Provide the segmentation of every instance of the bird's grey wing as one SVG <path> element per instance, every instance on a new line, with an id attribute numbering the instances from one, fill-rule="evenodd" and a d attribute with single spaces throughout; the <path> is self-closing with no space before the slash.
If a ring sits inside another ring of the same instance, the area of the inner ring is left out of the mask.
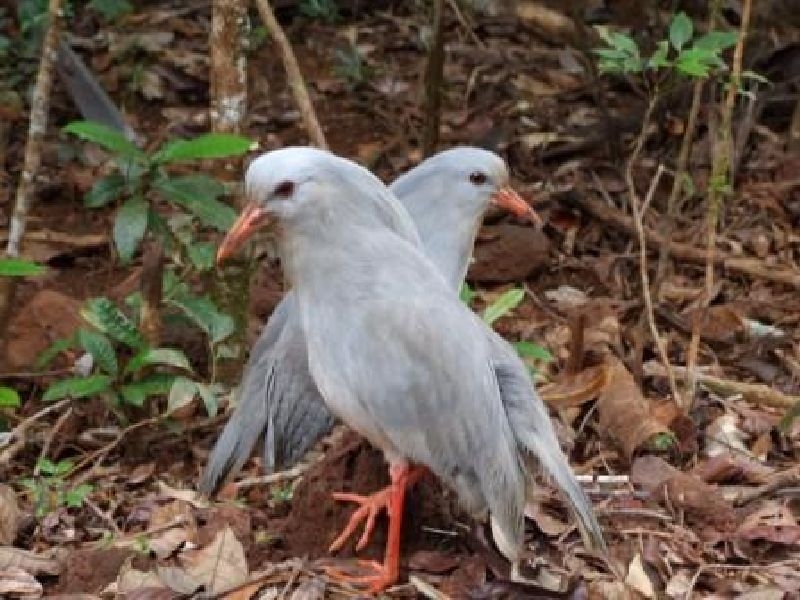
<path id="1" fill-rule="evenodd" d="M 500 389 L 500 393 L 515 437 L 519 445 L 538 459 L 539 463 L 552 478 L 570 504 L 577 519 L 582 536 L 587 547 L 603 552 L 607 551 L 603 535 L 590 502 L 576 479 L 566 458 L 561 449 L 545 404 L 536 391 L 524 365 L 511 345 L 493 331 L 488 329 L 491 347 L 492 359 Z"/>
<path id="2" fill-rule="evenodd" d="M 264 468 L 269 471 L 293 465 L 320 438 L 331 429 L 334 421 L 323 402 L 309 373 L 304 339 L 297 321 L 296 297 L 291 292 L 282 301 L 273 313 L 252 350 L 237 396 L 237 405 L 210 454 L 206 468 L 200 480 L 199 489 L 208 494 L 214 493 L 228 476 L 238 471 L 248 459 L 260 437 L 264 436 Z"/>
<path id="3" fill-rule="evenodd" d="M 482 323 L 440 283 L 443 293 L 426 295 L 426 284 L 417 280 L 421 292 L 412 298 L 385 297 L 366 302 L 357 309 L 358 319 L 338 331 L 344 347 L 337 360 L 339 384 L 353 391 L 352 406 L 344 407 L 361 419 L 366 414 L 376 430 L 368 438 L 389 440 L 391 450 L 412 461 L 426 465 L 446 483 L 455 489 L 467 508 L 478 513 L 489 508 L 498 546 L 513 559 L 521 546 L 524 479 L 520 456 L 503 406 Z"/>
<path id="4" fill-rule="evenodd" d="M 263 396 L 269 417 L 264 442 L 264 466 L 267 472 L 292 467 L 320 438 L 329 433 L 336 421 L 328 409 L 309 371 L 306 342 L 299 324 L 299 317 L 294 313 L 287 322 L 286 327 L 275 348 L 269 368 L 275 371 L 274 383 L 261 389 L 254 387 L 249 393 Z"/>

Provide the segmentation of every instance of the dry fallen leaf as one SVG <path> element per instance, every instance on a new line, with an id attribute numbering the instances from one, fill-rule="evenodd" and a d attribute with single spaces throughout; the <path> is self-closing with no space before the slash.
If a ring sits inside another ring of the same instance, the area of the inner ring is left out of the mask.
<path id="1" fill-rule="evenodd" d="M 637 591 L 646 598 L 655 598 L 655 589 L 652 581 L 645 571 L 641 556 L 638 552 L 634 557 L 629 565 L 627 574 L 625 580 L 626 584 Z"/>
<path id="2" fill-rule="evenodd" d="M 179 558 L 182 565 L 188 575 L 197 581 L 202 582 L 207 592 L 220 593 L 229 590 L 246 582 L 248 577 L 248 568 L 243 546 L 238 540 L 229 526 L 220 531 L 209 545 L 200 549 L 183 553 Z"/>
<path id="3" fill-rule="evenodd" d="M 43 586 L 29 573 L 17 567 L 11 567 L 7 569 L 0 570 L 0 598 L 14 597 L 17 598 L 40 598 L 43 594 Z"/>
<path id="4" fill-rule="evenodd" d="M 607 364 L 603 364 L 587 368 L 578 373 L 564 376 L 561 381 L 550 383 L 540 386 L 539 391 L 544 401 L 553 408 L 561 409 L 579 406 L 597 397 L 608 384 L 610 370 Z"/>
<path id="5" fill-rule="evenodd" d="M 638 448 L 657 434 L 669 432 L 668 428 L 661 424 L 651 413 L 652 404 L 644 397 L 624 364 L 614 357 L 608 356 L 609 375 L 608 383 L 598 399 L 597 406 L 599 427 L 610 435 L 625 451 L 626 456 L 630 459 Z"/>
<path id="6" fill-rule="evenodd" d="M 16 537 L 18 524 L 22 515 L 18 507 L 15 491 L 7 485 L 0 484 L 0 546 L 7 545 L 12 545 Z"/>

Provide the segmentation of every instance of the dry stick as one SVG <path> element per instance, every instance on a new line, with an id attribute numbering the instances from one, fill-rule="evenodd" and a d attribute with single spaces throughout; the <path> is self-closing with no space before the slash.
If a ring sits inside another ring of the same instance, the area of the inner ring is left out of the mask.
<path id="1" fill-rule="evenodd" d="M 670 364 L 665 344 L 658 331 L 655 321 L 652 299 L 650 295 L 650 289 L 647 262 L 647 242 L 643 222 L 644 211 L 649 206 L 663 171 L 663 164 L 659 166 L 647 193 L 644 206 L 640 207 L 639 200 L 633 179 L 633 168 L 643 148 L 652 114 L 658 101 L 658 94 L 654 93 L 649 103 L 644 115 L 641 129 L 632 153 L 627 163 L 625 174 L 636 229 L 639 240 L 640 252 L 640 275 L 642 282 L 642 289 L 650 331 L 662 361 L 667 372 L 670 388 L 675 402 L 680 403 L 676 382 Z"/>
<path id="2" fill-rule="evenodd" d="M 48 24 L 43 42 L 40 62 L 31 102 L 29 121 L 29 130 L 22 170 L 18 186 L 15 205 L 10 221 L 6 255 L 12 257 L 19 256 L 27 218 L 35 188 L 35 178 L 40 168 L 42 144 L 47 127 L 47 120 L 60 26 L 61 0 L 50 0 L 48 8 Z M 0 338 L 3 338 L 15 294 L 17 278 L 0 278 Z"/>
<path id="3" fill-rule="evenodd" d="M 800 270 L 785 268 L 768 265 L 761 260 L 753 257 L 733 257 L 718 252 L 714 257 L 714 263 L 719 267 L 745 275 L 794 287 L 800 288 Z M 632 218 L 615 208 L 607 205 L 601 200 L 594 199 L 589 195 L 576 194 L 571 199 L 595 218 L 632 235 L 636 235 L 636 228 Z M 647 244 L 656 250 L 665 245 L 669 245 L 671 255 L 678 259 L 697 264 L 705 264 L 707 256 L 705 250 L 690 244 L 671 241 L 660 232 L 644 227 Z"/>
<path id="4" fill-rule="evenodd" d="M 790 409 L 800 401 L 800 397 L 787 395 L 772 387 L 764 384 L 742 382 L 718 377 L 697 371 L 694 375 L 697 383 L 705 386 L 718 394 L 731 396 L 736 395 L 748 402 L 759 405 L 782 409 Z M 685 381 L 689 378 L 689 367 L 674 366 L 673 371 L 676 377 Z M 647 374 L 653 376 L 663 376 L 667 375 L 659 364 L 654 368 L 648 368 Z"/>
<path id="5" fill-rule="evenodd" d="M 744 0 L 739 38 L 734 53 L 730 84 L 723 109 L 719 130 L 711 138 L 713 142 L 713 155 L 712 172 L 708 187 L 707 226 L 705 273 L 705 291 L 701 304 L 701 309 L 705 309 L 709 306 L 713 296 L 716 243 L 716 233 L 721 205 L 722 187 L 726 181 L 732 186 L 732 167 L 733 163 L 732 150 L 732 116 L 741 75 L 743 50 L 750 17 L 751 0 Z M 689 379 L 687 383 L 686 404 L 684 408 L 687 413 L 694 402 L 696 366 L 701 334 L 700 330 L 704 319 L 700 317 L 695 319 L 687 357 L 687 367 L 689 371 Z M 711 24 L 713 28 L 719 14 L 719 2 L 713 2 L 711 8 Z"/>
<path id="6" fill-rule="evenodd" d="M 0 455 L 0 464 L 8 464 L 24 446 L 26 441 L 25 436 L 28 430 L 36 421 L 41 419 L 53 412 L 57 411 L 71 403 L 71 399 L 67 398 L 53 404 L 49 405 L 22 421 L 10 432 L 9 439 L 16 439 L 15 443 L 4 450 Z"/>
<path id="7" fill-rule="evenodd" d="M 425 123 L 422 146 L 424 157 L 432 155 L 436 148 L 439 136 L 444 59 L 444 17 L 444 0 L 433 0 L 432 27 L 433 35 L 424 77 L 425 97 Z"/>
<path id="8" fill-rule="evenodd" d="M 675 231 L 679 196 L 683 186 L 683 182 L 687 172 L 687 167 L 701 102 L 704 79 L 699 79 L 694 83 L 692 99 L 685 130 L 676 164 L 676 168 L 673 177 L 673 184 L 667 202 L 667 213 L 664 231 L 665 239 L 671 239 Z M 651 293 L 657 298 L 665 276 L 670 247 L 667 243 L 660 247 L 655 281 Z"/>
<path id="9" fill-rule="evenodd" d="M 325 137 L 316 115 L 297 62 L 291 46 L 273 12 L 268 0 L 256 0 L 257 7 L 268 32 L 278 45 L 287 75 L 288 83 L 299 109 L 307 131 L 313 144 L 327 150 L 328 146 Z"/>

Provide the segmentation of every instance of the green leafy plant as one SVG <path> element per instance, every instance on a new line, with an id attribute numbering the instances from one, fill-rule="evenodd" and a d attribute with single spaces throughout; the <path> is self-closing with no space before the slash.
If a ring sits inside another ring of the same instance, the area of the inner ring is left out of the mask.
<path id="1" fill-rule="evenodd" d="M 115 201 L 120 201 L 113 227 L 113 239 L 122 263 L 129 262 L 148 232 L 158 237 L 167 249 L 178 249 L 183 259 L 201 270 L 211 268 L 209 257 L 214 255 L 213 244 L 197 240 L 195 234 L 198 227 L 206 227 L 226 232 L 236 218 L 235 210 L 219 200 L 225 193 L 224 186 L 212 177 L 201 173 L 186 175 L 170 175 L 166 170 L 170 165 L 189 161 L 223 158 L 242 155 L 254 144 L 244 137 L 227 134 L 206 134 L 192 140 L 169 141 L 151 153 L 145 153 L 120 133 L 96 122 L 78 121 L 67 125 L 63 130 L 84 140 L 97 144 L 112 154 L 116 165 L 115 170 L 97 181 L 83 199 L 87 207 L 98 208 Z M 157 208 L 158 199 L 165 200 L 180 211 L 182 218 L 167 219 Z"/>
<path id="2" fill-rule="evenodd" d="M 639 47 L 633 38 L 618 32 L 614 32 L 605 27 L 598 27 L 598 32 L 607 46 L 593 50 L 599 58 L 598 66 L 601 71 L 607 73 L 640 73 L 665 69 L 687 77 L 707 77 L 714 72 L 726 70 L 727 66 L 720 56 L 721 52 L 735 45 L 739 36 L 735 32 L 711 31 L 699 37 L 695 36 L 693 22 L 685 13 L 681 12 L 673 16 L 669 27 L 668 38 L 658 42 L 655 51 L 648 57 L 642 56 Z"/>
<path id="3" fill-rule="evenodd" d="M 346 49 L 337 49 L 335 53 L 336 61 L 334 68 L 335 74 L 346 81 L 349 87 L 356 88 L 366 83 L 372 75 L 373 71 L 366 61 L 363 55 L 355 45 L 351 45 Z"/>
<path id="4" fill-rule="evenodd" d="M 482 314 L 483 320 L 490 326 L 499 319 L 507 315 L 521 304 L 525 296 L 525 291 L 521 288 L 513 288 L 503 293 L 493 302 L 485 308 Z M 545 348 L 529 341 L 518 341 L 513 344 L 519 356 L 524 359 L 530 359 L 536 361 L 548 362 L 553 360 L 552 354 Z M 468 305 L 476 294 L 466 283 L 462 286 L 461 297 Z"/>
<path id="5" fill-rule="evenodd" d="M 335 0 L 300 0 L 298 3 L 298 8 L 301 14 L 311 19 L 321 20 L 327 23 L 333 23 L 339 20 L 339 10 Z"/>
<path id="6" fill-rule="evenodd" d="M 65 397 L 80 398 L 102 396 L 115 406 L 124 404 L 141 407 L 149 397 L 168 396 L 168 414 L 200 394 L 209 415 L 215 415 L 218 409 L 218 399 L 225 389 L 215 383 L 207 384 L 175 373 L 194 374 L 187 356 L 179 349 L 162 347 L 152 348 L 146 342 L 136 323 L 108 298 L 100 297 L 89 300 L 81 311 L 82 318 L 92 327 L 79 329 L 71 338 L 57 341 L 38 358 L 37 367 L 42 368 L 60 353 L 72 348 L 81 350 L 92 357 L 91 373 L 66 378 L 55 382 L 43 394 L 43 401 L 54 401 Z M 165 301 L 174 307 L 185 317 L 207 333 L 213 356 L 219 356 L 218 345 L 233 332 L 233 322 L 230 317 L 219 312 L 207 298 L 193 296 L 188 291 L 188 286 L 172 280 L 174 285 Z"/>
<path id="7" fill-rule="evenodd" d="M 31 261 L 23 259 L 8 257 L 2 257 L 0 260 L 0 276 L 9 277 L 24 277 L 40 275 L 46 273 L 46 267 Z"/>
<path id="8" fill-rule="evenodd" d="M 126 0 L 91 0 L 87 5 L 101 16 L 105 21 L 110 23 L 118 20 L 122 17 L 133 12 L 133 7 L 131 3 Z"/>
<path id="9" fill-rule="evenodd" d="M 40 458 L 37 463 L 38 476 L 21 480 L 22 485 L 28 489 L 33 499 L 35 515 L 40 518 L 61 507 L 76 508 L 81 507 L 88 496 L 93 490 L 93 486 L 86 484 L 80 484 L 76 486 L 71 486 L 63 479 L 72 469 L 74 465 L 71 461 L 66 460 L 55 463 L 46 458 Z"/>
<path id="10" fill-rule="evenodd" d="M 292 498 L 293 498 L 294 484 L 290 482 L 284 486 L 278 486 L 273 488 L 270 494 L 272 501 L 276 504 L 281 504 L 291 502 Z"/>
<path id="11" fill-rule="evenodd" d="M 156 372 L 160 366 L 187 372 L 192 372 L 188 359 L 180 350 L 169 348 L 149 348 L 134 322 L 109 300 L 101 297 L 89 300 L 81 311 L 82 317 L 92 328 L 80 328 L 74 336 L 55 345 L 39 359 L 40 365 L 50 360 L 58 353 L 69 348 L 80 349 L 92 357 L 92 368 L 90 374 L 62 379 L 52 384 L 43 395 L 43 401 L 53 401 L 66 397 L 79 398 L 103 396 L 115 405 L 126 404 L 141 407 L 149 396 L 168 394 L 176 376 L 170 372 Z M 124 366 L 120 364 L 124 355 L 128 357 Z"/>

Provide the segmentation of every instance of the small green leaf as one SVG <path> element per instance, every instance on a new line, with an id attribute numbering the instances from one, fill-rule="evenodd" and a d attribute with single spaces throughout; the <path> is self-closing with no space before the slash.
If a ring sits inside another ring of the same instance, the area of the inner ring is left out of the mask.
<path id="1" fill-rule="evenodd" d="M 198 391 L 196 383 L 188 378 L 182 377 L 177 377 L 174 382 L 170 390 L 168 398 L 167 413 L 170 414 L 176 410 L 185 406 L 192 402 Z"/>
<path id="2" fill-rule="evenodd" d="M 86 498 L 93 490 L 93 486 L 89 484 L 80 484 L 66 492 L 65 497 L 65 503 L 68 507 L 77 508 L 82 506 Z"/>
<path id="3" fill-rule="evenodd" d="M 648 68 L 657 69 L 667 67 L 671 65 L 671 62 L 667 59 L 669 50 L 669 44 L 665 39 L 659 42 L 656 50 L 647 62 Z"/>
<path id="4" fill-rule="evenodd" d="M 628 53 L 622 50 L 611 48 L 599 48 L 597 49 L 593 49 L 592 52 L 601 58 L 612 61 L 620 61 L 630 56 Z"/>
<path id="5" fill-rule="evenodd" d="M 135 349 L 143 349 L 146 344 L 135 324 L 110 300 L 104 297 L 90 299 L 81 310 L 81 316 L 90 324 L 102 332 L 107 334 L 113 339 Z"/>
<path id="6" fill-rule="evenodd" d="M 102 393 L 108 390 L 112 381 L 111 377 L 104 375 L 95 375 L 87 377 L 73 377 L 58 381 L 51 385 L 46 391 L 43 396 L 43 401 L 48 402 L 67 397 L 80 398 L 94 396 Z"/>
<path id="7" fill-rule="evenodd" d="M 84 329 L 79 329 L 77 336 L 78 343 L 87 352 L 92 355 L 99 368 L 107 374 L 112 376 L 116 376 L 118 372 L 118 365 L 115 351 L 112 344 L 108 338 L 101 333 Z"/>
<path id="8" fill-rule="evenodd" d="M 75 345 L 75 341 L 74 337 L 57 339 L 38 356 L 34 364 L 35 370 L 40 370 L 49 365 L 56 356 Z"/>
<path id="9" fill-rule="evenodd" d="M 203 175 L 189 175 L 180 177 L 162 178 L 156 181 L 155 185 L 165 196 L 169 200 L 180 205 L 197 217 L 206 226 L 213 227 L 223 232 L 227 232 L 235 220 L 237 215 L 233 208 L 217 200 L 218 197 L 224 193 L 224 187 L 214 179 Z"/>
<path id="10" fill-rule="evenodd" d="M 613 47 L 624 52 L 631 57 L 639 56 L 639 50 L 635 40 L 629 36 L 616 32 L 611 34 L 610 38 L 612 47 Z"/>
<path id="11" fill-rule="evenodd" d="M 180 309 L 199 327 L 208 335 L 211 343 L 216 344 L 229 336 L 234 330 L 234 320 L 229 316 L 219 311 L 212 301 L 205 297 L 198 297 L 185 294 L 180 294 L 170 299 L 169 303 Z"/>
<path id="12" fill-rule="evenodd" d="M 150 375 L 146 378 L 134 383 L 128 384 L 121 387 L 120 391 L 125 402 L 129 404 L 141 407 L 144 403 L 146 398 L 153 396 L 158 396 L 167 395 L 173 384 L 175 379 L 174 375 L 162 373 L 158 373 Z"/>
<path id="13" fill-rule="evenodd" d="M 461 287 L 459 295 L 460 296 L 460 300 L 469 307 L 477 294 L 470 286 L 467 282 L 464 282 Z"/>
<path id="14" fill-rule="evenodd" d="M 230 134 L 212 134 L 202 135 L 192 140 L 180 140 L 171 142 L 166 145 L 154 155 L 153 161 L 157 163 L 170 163 L 188 160 L 222 158 L 242 155 L 249 151 L 254 142 L 244 137 Z"/>
<path id="15" fill-rule="evenodd" d="M 36 463 L 36 470 L 45 475 L 50 476 L 57 475 L 59 470 L 59 466 L 55 463 L 49 459 L 45 457 L 40 457 Z M 67 463 L 70 461 L 62 461 Z"/>
<path id="16" fill-rule="evenodd" d="M 215 264 L 215 259 L 217 248 L 212 242 L 198 242 L 187 245 L 187 251 L 190 259 L 195 267 L 200 271 L 207 271 L 213 268 Z"/>
<path id="17" fill-rule="evenodd" d="M 198 382 L 195 383 L 197 389 L 204 404 L 208 416 L 212 418 L 215 417 L 218 411 L 219 405 L 216 393 L 211 386 Z"/>
<path id="18" fill-rule="evenodd" d="M 166 348 L 158 348 L 154 349 L 146 349 L 139 353 L 130 360 L 125 370 L 126 374 L 135 372 L 147 365 L 160 365 L 171 366 L 189 371 L 192 371 L 188 359 L 182 351 L 176 349 Z"/>
<path id="19" fill-rule="evenodd" d="M 515 348 L 520 357 L 526 358 L 530 358 L 547 362 L 551 362 L 553 358 L 552 354 L 545 348 L 537 344 L 526 341 L 519 341 L 514 344 Z"/>
<path id="20" fill-rule="evenodd" d="M 125 177 L 118 173 L 113 173 L 98 180 L 89 191 L 84 196 L 84 205 L 89 208 L 98 208 L 106 205 L 122 196 L 126 186 L 126 181 Z"/>
<path id="21" fill-rule="evenodd" d="M 0 408 L 16 408 L 21 405 L 21 401 L 18 392 L 11 388 L 0 385 Z"/>
<path id="22" fill-rule="evenodd" d="M 125 265 L 129 262 L 144 236 L 148 221 L 148 204 L 143 198 L 136 196 L 129 199 L 121 206 L 116 215 L 113 232 L 113 236 L 120 258 Z"/>
<path id="23" fill-rule="evenodd" d="M 34 262 L 23 259 L 7 257 L 0 258 L 0 259 L 0 276 L 13 277 L 23 277 L 40 275 L 46 272 L 47 268 Z"/>
<path id="24" fill-rule="evenodd" d="M 91 8 L 100 14 L 106 22 L 112 22 L 132 12 L 134 7 L 126 0 L 91 0 L 88 4 Z"/>
<path id="25" fill-rule="evenodd" d="M 738 35 L 736 32 L 712 31 L 696 39 L 693 43 L 693 47 L 716 53 L 734 46 L 738 40 Z"/>
<path id="26" fill-rule="evenodd" d="M 482 316 L 487 325 L 491 326 L 496 320 L 504 316 L 519 305 L 524 298 L 525 294 L 524 290 L 520 288 L 516 288 L 504 292 L 501 296 L 485 309 Z"/>
<path id="27" fill-rule="evenodd" d="M 692 38 L 693 32 L 693 24 L 690 18 L 683 11 L 674 16 L 670 25 L 669 34 L 669 38 L 672 45 L 679 52 L 685 44 Z"/>
<path id="28" fill-rule="evenodd" d="M 100 123 L 91 121 L 73 121 L 63 128 L 64 132 L 73 134 L 84 140 L 92 142 L 100 146 L 114 154 L 129 158 L 133 158 L 140 159 L 145 158 L 143 152 L 139 149 L 122 134 L 115 130 Z"/>

